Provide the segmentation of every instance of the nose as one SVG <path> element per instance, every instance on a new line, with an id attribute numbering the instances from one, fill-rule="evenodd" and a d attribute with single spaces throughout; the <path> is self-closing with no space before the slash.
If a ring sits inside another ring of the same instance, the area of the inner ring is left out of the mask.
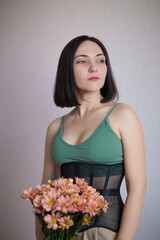
<path id="1" fill-rule="evenodd" d="M 89 67 L 89 72 L 96 72 L 97 71 L 97 67 L 95 63 L 91 63 Z"/>

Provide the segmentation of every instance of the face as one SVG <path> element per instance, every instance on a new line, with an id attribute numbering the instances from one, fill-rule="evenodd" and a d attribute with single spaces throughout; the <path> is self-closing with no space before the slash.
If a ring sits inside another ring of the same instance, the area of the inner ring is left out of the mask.
<path id="1" fill-rule="evenodd" d="M 73 65 L 74 77 L 77 84 L 79 88 L 82 92 L 99 91 L 103 86 L 104 85 L 107 72 L 107 67 L 105 61 L 105 57 L 103 52 L 99 45 L 96 43 L 88 40 L 83 42 L 79 45 L 79 46 L 75 54 L 74 59 Z M 89 79 L 91 78 L 94 77 L 94 79 L 90 80 Z"/>

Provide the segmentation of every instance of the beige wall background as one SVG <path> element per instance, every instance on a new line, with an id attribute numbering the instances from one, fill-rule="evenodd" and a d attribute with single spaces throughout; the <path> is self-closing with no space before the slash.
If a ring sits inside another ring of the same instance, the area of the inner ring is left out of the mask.
<path id="1" fill-rule="evenodd" d="M 139 227 L 136 236 L 135 240 L 158 240 L 160 233 L 160 211 L 159 202 L 160 196 L 159 187 L 160 163 L 159 159 L 160 153 L 160 130 L 159 126 L 160 118 L 159 110 L 160 94 L 160 0 L 87 0 L 83 1 L 69 0 L 0 0 L 0 72 L 1 84 L 0 105 L 1 123 L 0 128 L 1 192 L 1 224 L 0 239 L 7 240 L 13 239 L 20 240 L 35 239 L 34 230 L 34 217 L 30 203 L 20 198 L 22 190 L 29 187 L 34 187 L 41 182 L 44 157 L 44 148 L 46 131 L 50 122 L 72 110 L 58 107 L 54 104 L 52 97 L 53 88 L 58 60 L 63 47 L 74 37 L 85 34 L 99 38 L 104 44 L 108 50 L 114 74 L 120 94 L 119 102 L 126 103 L 134 108 L 143 126 L 145 139 L 148 185 L 144 208 Z M 124 200 L 126 196 L 124 181 L 121 190 Z"/>

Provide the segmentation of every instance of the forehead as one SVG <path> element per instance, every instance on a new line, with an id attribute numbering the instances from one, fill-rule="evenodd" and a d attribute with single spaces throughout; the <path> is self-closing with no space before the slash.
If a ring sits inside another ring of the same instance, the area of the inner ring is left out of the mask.
<path id="1" fill-rule="evenodd" d="M 102 49 L 100 47 L 97 43 L 87 40 L 83 42 L 82 42 L 77 49 L 76 54 L 75 52 L 75 56 L 79 55 L 80 54 L 95 55 L 101 53 L 103 53 Z"/>

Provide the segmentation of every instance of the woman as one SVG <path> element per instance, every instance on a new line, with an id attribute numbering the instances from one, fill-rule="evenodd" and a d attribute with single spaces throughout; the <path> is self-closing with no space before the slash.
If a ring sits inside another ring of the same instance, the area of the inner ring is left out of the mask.
<path id="1" fill-rule="evenodd" d="M 104 46 L 98 39 L 83 35 L 72 40 L 66 45 L 61 54 L 58 67 L 55 86 L 54 99 L 56 105 L 62 107 L 75 107 L 72 111 L 50 123 L 47 130 L 45 148 L 45 155 L 43 175 L 41 183 L 47 183 L 47 179 L 54 179 L 61 176 L 68 177 L 72 177 L 76 176 L 85 178 L 87 182 L 101 192 L 109 203 L 109 208 L 106 214 L 101 214 L 97 217 L 93 218 L 89 228 L 84 227 L 78 235 L 78 240 L 93 240 L 98 239 L 115 240 L 133 240 L 137 230 L 141 215 L 145 197 L 146 185 L 145 149 L 143 131 L 139 120 L 133 108 L 126 104 L 113 101 L 118 94 L 117 88 L 114 80 L 108 54 Z M 127 189 L 127 197 L 124 205 L 120 195 L 120 186 L 124 175 Z M 36 232 L 37 240 L 43 239 L 40 224 L 36 218 Z"/>

